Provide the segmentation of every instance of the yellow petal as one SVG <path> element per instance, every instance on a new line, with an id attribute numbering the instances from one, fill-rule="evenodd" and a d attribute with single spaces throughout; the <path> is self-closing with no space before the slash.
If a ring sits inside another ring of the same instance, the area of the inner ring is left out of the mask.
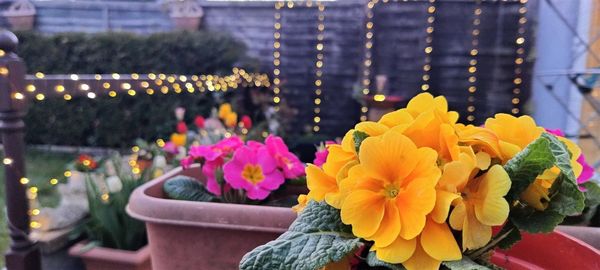
<path id="1" fill-rule="evenodd" d="M 341 143 L 342 149 L 347 152 L 356 153 L 355 145 L 354 140 L 354 135 L 353 135 L 355 131 L 356 130 L 352 129 L 348 131 L 344 136 Z"/>
<path id="2" fill-rule="evenodd" d="M 462 258 L 461 251 L 452 233 L 445 222 L 441 223 L 437 223 L 430 219 L 428 219 L 424 230 L 420 237 L 420 242 L 423 248 L 428 255 L 433 258 L 440 261 L 447 261 L 458 260 Z"/>
<path id="3" fill-rule="evenodd" d="M 473 168 L 471 162 L 466 162 L 462 160 L 457 161 L 453 161 L 446 164 L 444 166 L 442 175 L 437 185 L 439 189 L 445 190 L 453 193 L 460 192 L 466 184 Z"/>
<path id="4" fill-rule="evenodd" d="M 366 121 L 364 122 L 359 123 L 355 126 L 355 130 L 361 131 L 367 133 L 369 136 L 373 136 L 372 137 L 381 135 L 390 129 L 385 125 L 375 122 L 370 121 Z"/>
<path id="5" fill-rule="evenodd" d="M 405 109 L 401 109 L 393 112 L 388 113 L 382 116 L 382 118 L 377 122 L 384 125 L 385 125 L 390 128 L 392 128 L 399 125 L 406 125 L 413 121 L 413 118 L 409 112 Z"/>
<path id="6" fill-rule="evenodd" d="M 337 192 L 338 190 L 336 179 L 328 175 L 320 168 L 309 163 L 306 169 L 305 168 L 307 183 L 307 185 L 310 191 L 308 196 L 312 198 L 316 201 L 322 201 L 327 193 L 333 192 Z"/>
<path id="7" fill-rule="evenodd" d="M 425 111 L 431 110 L 434 103 L 434 99 L 432 95 L 429 93 L 421 93 L 410 100 L 406 107 L 407 111 L 414 117 L 415 117 Z"/>
<path id="8" fill-rule="evenodd" d="M 479 152 L 476 154 L 477 166 L 478 168 L 482 170 L 487 170 L 489 167 L 491 163 L 491 158 L 489 154 L 485 152 Z"/>
<path id="9" fill-rule="evenodd" d="M 338 145 L 328 145 L 328 154 L 326 162 L 323 165 L 323 170 L 329 175 L 333 177 L 337 176 L 338 172 L 347 164 L 352 161 L 357 160 L 357 155 L 353 152 L 348 152 L 344 150 L 342 146 Z"/>
<path id="10" fill-rule="evenodd" d="M 442 190 L 438 190 L 436 196 L 436 201 L 435 206 L 433 210 L 430 214 L 433 220 L 439 223 L 445 222 L 448 217 L 449 212 L 452 201 L 456 199 L 460 198 L 460 195 L 446 191 Z"/>
<path id="11" fill-rule="evenodd" d="M 392 181 L 406 177 L 413 169 L 417 161 L 411 154 L 416 152 L 416 146 L 406 136 L 393 132 L 386 132 L 383 136 L 377 137 L 369 137 L 362 142 L 361 150 L 359 154 L 359 158 L 361 165 L 365 167 L 369 174 L 375 178 L 387 181 Z"/>
<path id="12" fill-rule="evenodd" d="M 398 236 L 393 243 L 385 247 L 373 246 L 372 249 L 376 251 L 376 255 L 379 260 L 390 263 L 395 264 L 404 262 L 412 256 L 415 251 L 417 240 L 416 238 L 406 240 Z"/>
<path id="13" fill-rule="evenodd" d="M 502 154 L 503 158 L 502 158 L 504 163 L 505 162 L 509 160 L 522 150 L 521 149 L 521 148 L 516 145 L 503 141 L 499 141 L 500 150 Z"/>
<path id="14" fill-rule="evenodd" d="M 387 246 L 391 244 L 398 236 L 401 229 L 400 217 L 399 216 L 399 211 L 397 207 L 392 200 L 387 200 L 385 206 L 385 213 L 378 230 L 375 234 L 367 239 L 375 242 L 379 246 Z"/>
<path id="15" fill-rule="evenodd" d="M 545 210 L 548 206 L 550 200 L 549 195 L 549 188 L 544 188 L 542 184 L 537 179 L 534 183 L 530 184 L 524 192 L 519 197 L 528 204 L 536 209 L 541 211 Z"/>
<path id="16" fill-rule="evenodd" d="M 341 216 L 343 223 L 352 225 L 354 235 L 364 238 L 372 236 L 378 229 L 383 218 L 385 205 L 385 196 L 381 194 L 365 190 L 357 190 L 348 195 L 343 204 L 341 210 Z"/>
<path id="17" fill-rule="evenodd" d="M 457 160 L 459 156 L 460 151 L 458 143 L 459 139 L 455 132 L 454 128 L 448 124 L 442 124 L 440 127 L 439 141 L 440 149 L 437 150 L 440 152 L 440 157 L 446 160 Z"/>
<path id="18" fill-rule="evenodd" d="M 411 239 L 417 236 L 423 229 L 425 225 L 425 216 L 431 212 L 435 206 L 436 192 L 434 188 L 435 183 L 432 185 L 423 179 L 423 180 L 411 182 L 404 190 L 400 192 L 396 198 L 397 205 L 400 210 L 400 217 L 402 225 L 400 236 L 405 239 Z"/>
<path id="19" fill-rule="evenodd" d="M 466 216 L 466 208 L 464 202 L 461 201 L 463 200 L 459 200 L 459 204 L 458 202 L 450 215 L 449 222 L 449 223 L 453 229 L 458 230 L 462 230 Z"/>
<path id="20" fill-rule="evenodd" d="M 413 255 L 406 261 L 402 265 L 408 270 L 438 270 L 440 267 L 441 261 L 433 258 L 426 253 L 420 244 L 417 244 Z"/>
<path id="21" fill-rule="evenodd" d="M 472 250 L 481 247 L 485 245 L 490 241 L 492 234 L 492 230 L 491 226 L 488 226 L 481 223 L 476 217 L 473 209 L 467 205 L 466 211 L 467 211 L 466 217 L 465 221 L 463 225 L 463 250 L 469 249 Z"/>
<path id="22" fill-rule="evenodd" d="M 504 197 L 509 191 L 511 184 L 510 178 L 501 165 L 493 165 L 483 177 L 479 187 L 478 193 L 474 196 L 480 199 L 474 203 L 476 217 L 482 224 L 493 226 L 503 224 L 507 219 L 509 212 L 509 206 Z"/>

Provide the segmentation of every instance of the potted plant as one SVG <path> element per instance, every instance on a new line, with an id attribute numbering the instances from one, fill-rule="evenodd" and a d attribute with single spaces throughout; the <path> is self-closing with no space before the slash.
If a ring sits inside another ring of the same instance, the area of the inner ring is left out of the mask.
<path id="1" fill-rule="evenodd" d="M 170 17 L 175 25 L 178 29 L 194 31 L 198 30 L 201 23 L 201 20 L 204 14 L 201 6 L 196 1 L 192 0 L 172 0 L 167 2 Z"/>
<path id="2" fill-rule="evenodd" d="M 89 211 L 89 218 L 78 228 L 77 233 L 85 235 L 86 239 L 71 247 L 69 251 L 70 255 L 82 258 L 88 270 L 99 269 L 116 269 L 147 270 L 151 269 L 151 264 L 145 229 L 143 223 L 128 216 L 125 210 L 126 205 L 133 190 L 145 182 L 144 179 L 149 179 L 153 169 L 140 170 L 135 164 L 129 171 L 122 168 L 121 163 L 128 163 L 127 159 L 117 157 L 108 162 L 107 171 L 115 170 L 113 176 L 103 177 L 101 182 L 87 175 L 85 179 Z"/>
<path id="3" fill-rule="evenodd" d="M 3 16 L 7 19 L 12 29 L 17 30 L 29 30 L 33 29 L 35 19 L 36 11 L 35 6 L 30 1 L 26 0 L 17 0 L 12 3 L 7 10 L 3 11 Z"/>
<path id="4" fill-rule="evenodd" d="M 273 135 L 268 136 L 263 143 L 252 140 L 243 141 L 253 135 L 251 120 L 242 118 L 240 122 L 228 103 L 219 108 L 218 116 L 203 120 L 196 119 L 195 124 L 199 130 L 198 135 L 190 136 L 194 140 L 187 151 L 188 156 L 181 160 L 182 166 L 138 188 L 131 197 L 127 210 L 130 215 L 146 223 L 153 266 L 157 269 L 199 269 L 208 270 L 235 269 L 243 255 L 256 246 L 274 239 L 286 229 L 297 215 L 289 208 L 295 204 L 297 195 L 306 191 L 303 179 L 305 166 L 288 148 L 281 138 Z M 214 134 L 222 134 L 222 139 L 210 144 L 199 144 L 206 139 L 215 138 Z"/>
<path id="5" fill-rule="evenodd" d="M 309 193 L 298 198 L 300 214 L 288 230 L 277 239 L 259 247 L 245 255 L 238 267 L 243 270 L 258 269 L 434 269 L 497 269 L 496 265 L 513 269 L 553 268 L 558 269 L 598 269 L 600 265 L 600 251 L 553 230 L 566 216 L 578 214 L 584 209 L 584 194 L 579 186 L 589 179 L 582 179 L 581 151 L 577 145 L 562 136 L 552 134 L 537 125 L 531 117 L 500 114 L 487 120 L 484 126 L 463 125 L 458 123 L 459 114 L 448 110 L 447 99 L 423 93 L 412 99 L 405 108 L 386 114 L 376 122 L 361 122 L 347 133 L 340 144 L 329 144 L 326 162 L 320 166 L 309 164 L 306 170 Z"/>

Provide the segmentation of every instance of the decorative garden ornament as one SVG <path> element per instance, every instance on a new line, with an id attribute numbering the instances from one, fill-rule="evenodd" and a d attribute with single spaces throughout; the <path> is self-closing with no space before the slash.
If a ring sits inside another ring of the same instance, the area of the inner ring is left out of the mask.
<path id="1" fill-rule="evenodd" d="M 169 11 L 169 15 L 175 25 L 178 29 L 195 31 L 199 28 L 202 18 L 204 14 L 202 7 L 196 1 L 192 0 L 172 0 L 167 3 Z"/>
<path id="2" fill-rule="evenodd" d="M 36 9 L 34 5 L 30 1 L 26 0 L 17 0 L 11 4 L 7 10 L 3 12 L 3 16 L 7 19 L 10 25 L 13 30 L 29 30 L 33 29 L 35 18 L 36 13 Z"/>

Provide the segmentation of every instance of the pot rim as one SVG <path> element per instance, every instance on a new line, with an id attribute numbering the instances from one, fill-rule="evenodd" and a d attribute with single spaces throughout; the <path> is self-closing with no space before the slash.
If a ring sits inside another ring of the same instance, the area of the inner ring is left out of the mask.
<path id="1" fill-rule="evenodd" d="M 237 204 L 185 201 L 162 198 L 162 186 L 165 181 L 177 175 L 197 176 L 201 172 L 199 164 L 185 170 L 179 167 L 155 179 L 150 181 L 137 188 L 132 194 L 126 209 L 127 213 L 134 218 L 152 224 L 156 224 L 237 230 L 278 233 L 282 233 L 286 231 L 289 225 L 296 215 L 291 208 L 281 207 Z"/>
<path id="2" fill-rule="evenodd" d="M 87 259 L 96 260 L 102 260 L 116 262 L 121 264 L 134 265 L 139 265 L 149 260 L 150 260 L 150 246 L 146 245 L 135 251 L 115 249 L 98 246 L 95 246 L 86 251 L 82 252 L 80 251 L 90 242 L 87 240 L 83 240 L 70 247 L 67 253 L 71 256 L 79 257 L 85 260 Z"/>

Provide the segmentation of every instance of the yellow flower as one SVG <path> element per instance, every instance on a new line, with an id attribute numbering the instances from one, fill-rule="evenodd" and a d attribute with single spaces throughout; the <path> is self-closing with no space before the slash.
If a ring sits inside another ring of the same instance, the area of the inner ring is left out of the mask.
<path id="1" fill-rule="evenodd" d="M 403 265 L 407 270 L 438 270 L 442 261 L 450 261 L 459 260 L 463 257 L 461 251 L 451 231 L 446 223 L 438 223 L 429 218 L 428 218 L 424 229 L 422 233 L 418 238 L 415 250 L 413 254 Z"/>
<path id="2" fill-rule="evenodd" d="M 455 207 L 450 215 L 450 225 L 456 230 L 462 230 L 463 250 L 470 249 L 475 249 L 483 246 L 490 241 L 492 234 L 492 226 L 502 225 L 507 219 L 509 212 L 509 207 L 508 203 L 504 198 L 510 189 L 511 183 L 508 175 L 501 165 L 493 165 L 486 173 L 476 178 L 470 179 L 461 192 L 462 196 L 453 201 Z"/>
<path id="3" fill-rule="evenodd" d="M 236 126 L 237 124 L 237 117 L 238 119 L 237 113 L 233 112 L 231 112 L 225 116 L 224 121 L 226 126 L 232 128 Z"/>
<path id="4" fill-rule="evenodd" d="M 475 152 L 483 151 L 492 157 L 502 158 L 502 153 L 500 150 L 500 143 L 498 138 L 495 133 L 491 130 L 487 128 L 483 127 L 478 127 L 471 125 L 456 124 L 455 129 L 457 133 L 459 142 L 464 145 L 472 146 Z"/>
<path id="5" fill-rule="evenodd" d="M 302 194 L 298 196 L 297 200 L 298 204 L 292 207 L 292 210 L 297 213 L 299 213 L 303 211 L 307 205 L 309 200 L 309 198 L 307 195 L 303 194 Z"/>
<path id="6" fill-rule="evenodd" d="M 231 104 L 227 103 L 225 103 L 220 105 L 218 113 L 219 118 L 225 120 L 227 116 L 233 112 Z"/>
<path id="7" fill-rule="evenodd" d="M 366 138 L 362 143 L 359 155 L 359 164 L 352 167 L 349 171 L 349 179 L 354 182 L 354 186 L 345 199 L 341 208 L 341 216 L 343 223 L 351 225 L 355 236 L 374 241 L 377 250 L 385 250 L 377 255 L 382 260 L 393 263 L 400 263 L 406 261 L 413 254 L 416 243 L 416 238 L 422 231 L 425 226 L 427 214 L 433 209 L 435 202 L 435 186 L 441 173 L 436 164 L 437 153 L 429 148 L 417 148 L 413 142 L 405 136 L 394 131 L 389 131 L 380 136 Z M 387 250 L 394 250 L 394 252 L 384 252 Z"/>
<path id="8" fill-rule="evenodd" d="M 186 134 L 173 133 L 170 137 L 170 141 L 177 146 L 185 146 L 187 137 Z"/>

